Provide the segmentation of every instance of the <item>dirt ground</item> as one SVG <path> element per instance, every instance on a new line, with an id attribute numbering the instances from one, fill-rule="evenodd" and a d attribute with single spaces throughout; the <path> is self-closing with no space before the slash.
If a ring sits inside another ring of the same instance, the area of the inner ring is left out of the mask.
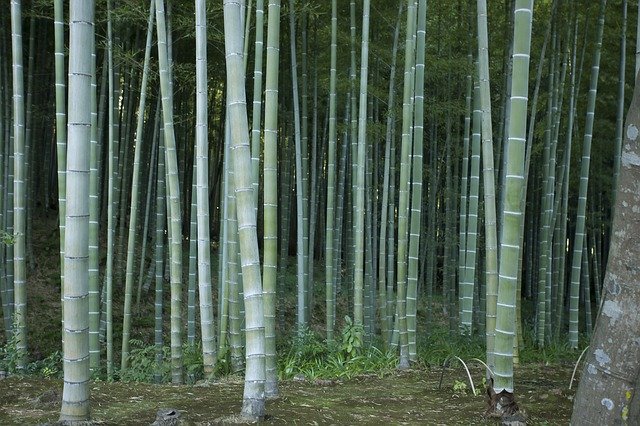
<path id="1" fill-rule="evenodd" d="M 319 381 L 289 380 L 280 383 L 281 398 L 267 402 L 265 424 L 318 425 L 339 425 L 360 424 L 383 425 L 469 425 L 496 424 L 496 420 L 484 418 L 485 404 L 484 390 L 474 397 L 463 367 L 457 366 L 444 371 L 440 368 L 403 371 L 381 377 L 370 375 L 343 381 Z M 157 385 L 137 383 L 121 383 L 94 382 L 91 387 L 92 420 L 97 425 L 148 425 L 154 421 L 158 410 L 170 408 L 180 411 L 181 424 L 190 425 L 225 424 L 224 418 L 240 412 L 242 397 L 242 381 L 238 376 L 214 383 L 185 386 Z M 572 369 L 572 365 L 550 365 L 530 364 L 516 370 L 516 398 L 527 419 L 527 424 L 544 425 L 569 424 L 574 390 L 568 390 Z M 58 419 L 62 386 L 61 381 L 28 378 L 10 377 L 0 381 L 0 425 L 18 424 L 23 425 L 53 423 Z M 471 372 L 476 387 L 482 388 L 482 369 L 474 367 Z"/>

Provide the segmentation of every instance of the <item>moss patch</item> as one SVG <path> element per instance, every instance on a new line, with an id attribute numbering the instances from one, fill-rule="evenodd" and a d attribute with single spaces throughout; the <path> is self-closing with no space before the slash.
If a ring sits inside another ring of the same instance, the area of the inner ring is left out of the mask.
<path id="1" fill-rule="evenodd" d="M 381 378 L 376 375 L 363 376 L 343 381 L 284 381 L 279 384 L 281 397 L 267 402 L 266 424 L 300 423 L 307 424 L 430 424 L 456 425 L 496 424 L 496 420 L 483 418 L 485 407 L 484 389 L 475 397 L 469 388 L 454 384 L 467 381 L 466 374 L 461 368 L 446 370 L 439 390 L 441 369 L 431 370 L 412 370 L 395 373 Z M 221 381 L 191 386 L 154 385 L 138 383 L 122 383 L 94 382 L 91 387 L 92 418 L 96 424 L 152 424 L 159 409 L 172 408 L 181 411 L 181 420 L 187 424 L 216 424 L 241 410 L 243 385 L 240 378 L 235 377 Z M 516 369 L 516 397 L 530 424 L 569 424 L 573 393 L 567 389 L 571 371 L 571 365 L 548 366 L 532 364 Z M 61 396 L 62 383 L 58 380 L 11 377 L 0 381 L 0 424 L 38 424 L 57 421 L 61 402 L 39 402 L 42 395 L 50 395 L 52 390 Z M 481 388 L 482 369 L 471 369 L 476 388 Z"/>

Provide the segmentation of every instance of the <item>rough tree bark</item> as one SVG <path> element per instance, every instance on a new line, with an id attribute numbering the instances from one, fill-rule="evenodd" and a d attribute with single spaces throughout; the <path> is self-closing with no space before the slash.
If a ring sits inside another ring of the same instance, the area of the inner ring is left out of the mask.
<path id="1" fill-rule="evenodd" d="M 576 395 L 571 424 L 589 425 L 614 424 L 640 424 L 640 411 L 633 405 L 638 405 L 637 386 L 640 381 L 640 312 L 637 308 L 640 304 L 640 269 L 637 265 L 637 260 L 640 256 L 640 188 L 637 184 L 640 180 L 640 89 L 636 83 L 633 99 L 627 115 L 624 144 L 622 148 L 621 167 L 618 182 L 608 267 L 605 275 L 603 300 L 580 383 Z"/>

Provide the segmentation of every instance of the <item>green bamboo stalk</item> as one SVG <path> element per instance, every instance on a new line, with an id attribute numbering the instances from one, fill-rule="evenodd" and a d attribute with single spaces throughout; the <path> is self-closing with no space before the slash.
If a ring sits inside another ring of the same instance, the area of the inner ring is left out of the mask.
<path id="1" fill-rule="evenodd" d="M 572 349 L 576 349 L 578 345 L 578 302 L 581 262 L 582 248 L 585 232 L 586 210 L 587 191 L 588 187 L 591 144 L 593 131 L 596 95 L 597 91 L 605 12 L 606 0 L 601 0 L 596 39 L 596 44 L 590 78 L 590 88 L 587 101 L 587 108 L 583 143 L 577 211 L 576 215 L 575 235 L 573 243 L 573 251 L 570 283 L 569 312 L 569 344 Z"/>
<path id="2" fill-rule="evenodd" d="M 616 115 L 616 130 L 614 142 L 614 164 L 612 181 L 613 197 L 611 204 L 613 209 L 616 205 L 615 201 L 618 177 L 620 172 L 620 161 L 622 149 L 622 140 L 624 112 L 625 84 L 626 56 L 626 40 L 627 18 L 627 0 L 622 0 L 622 26 L 620 40 L 620 58 L 619 63 L 618 86 L 617 106 Z M 610 217 L 614 216 L 613 210 Z"/>
<path id="3" fill-rule="evenodd" d="M 334 243 L 335 233 L 336 175 L 337 115 L 336 94 L 337 70 L 337 0 L 332 0 L 331 31 L 331 45 L 329 103 L 329 125 L 327 171 L 327 197 L 325 255 L 325 280 L 326 338 L 329 343 L 334 341 L 334 299 L 333 295 L 336 282 L 334 275 L 334 258 L 335 250 Z"/>
<path id="4" fill-rule="evenodd" d="M 67 140 L 66 117 L 66 98 L 65 94 L 66 90 L 64 44 L 64 0 L 54 0 L 54 39 L 55 89 L 56 117 L 56 149 L 57 167 L 59 224 L 60 242 L 61 282 L 61 289 L 64 284 L 64 246 L 65 230 L 64 221 L 66 214 L 66 202 L 65 198 L 66 188 L 66 146 Z"/>
<path id="5" fill-rule="evenodd" d="M 0 195 L 0 212 L 0 227 L 6 230 L 5 198 L 7 195 L 5 190 L 6 182 L 6 155 L 5 151 L 9 150 L 9 144 L 5 142 L 5 115 L 4 88 L 9 85 L 3 85 L 0 89 Z M 6 277 L 6 264 L 5 260 L 6 246 L 0 243 L 0 274 L 0 297 L 2 304 L 3 322 L 5 335 L 8 342 L 12 335 L 12 305 L 9 299 L 8 283 Z M 6 79 L 6 77 L 3 71 L 5 61 L 0 62 L 0 71 Z"/>
<path id="6" fill-rule="evenodd" d="M 551 224 L 553 212 L 552 201 L 553 195 L 549 193 L 554 189 L 550 176 L 551 170 L 551 137 L 553 114 L 553 102 L 555 57 L 550 61 L 549 84 L 549 90 L 545 136 L 543 152 L 543 162 L 542 166 L 543 172 L 543 188 L 541 204 L 541 226 L 539 230 L 540 253 L 538 270 L 539 272 L 538 281 L 536 334 L 538 347 L 543 347 L 545 343 L 545 328 L 549 326 L 547 319 L 548 310 L 547 305 L 550 299 L 551 294 L 547 290 L 547 286 L 551 284 L 549 278 L 552 265 L 550 261 L 552 255 L 551 250 L 553 242 L 553 236 Z M 556 35 L 555 30 L 552 37 L 555 45 Z M 555 173 L 555 166 L 553 170 Z"/>
<path id="7" fill-rule="evenodd" d="M 582 273 L 581 285 L 584 293 L 585 319 L 585 332 L 588 338 L 590 338 L 593 330 L 593 324 L 591 308 L 591 297 L 590 295 L 591 291 L 588 254 L 587 249 L 588 243 L 586 237 L 584 241 L 582 259 L 582 265 L 581 269 Z"/>
<path id="8" fill-rule="evenodd" d="M 191 346 L 195 346 L 196 332 L 196 306 L 195 308 L 196 298 L 197 266 L 197 233 L 196 212 L 197 208 L 196 193 L 196 178 L 197 170 L 196 159 L 194 158 L 192 166 L 192 176 L 189 219 L 189 251 L 188 274 L 187 297 L 187 344 Z"/>
<path id="9" fill-rule="evenodd" d="M 100 326 L 100 294 L 99 271 L 99 204 L 98 183 L 99 179 L 98 158 L 99 153 L 98 140 L 98 117 L 96 67 L 96 54 L 94 48 L 92 54 L 91 108 L 90 170 L 89 197 L 89 267 L 88 271 L 89 275 L 88 292 L 89 296 L 89 342 L 90 364 L 91 374 L 98 374 L 100 370 L 100 355 L 101 351 L 99 330 Z"/>
<path id="10" fill-rule="evenodd" d="M 485 234 L 485 265 L 486 287 L 486 345 L 487 363 L 490 369 L 494 368 L 494 355 L 496 316 L 496 309 L 498 290 L 498 257 L 496 217 L 495 178 L 493 155 L 493 135 L 491 113 L 489 71 L 487 20 L 487 13 L 486 0 L 478 0 L 477 4 L 478 32 L 478 52 L 480 69 L 479 74 L 482 115 L 482 145 L 483 179 Z"/>
<path id="11" fill-rule="evenodd" d="M 65 221 L 69 232 L 65 233 L 65 250 L 64 321 L 63 359 L 64 381 L 60 418 L 61 422 L 75 423 L 90 420 L 89 385 L 90 372 L 89 365 L 89 313 L 88 294 L 89 254 L 89 205 L 91 110 L 92 53 L 94 49 L 94 1 L 72 0 L 70 4 L 69 26 L 70 30 L 69 61 L 69 94 L 68 155 L 67 168 L 68 184 L 66 197 L 68 204 Z"/>
<path id="12" fill-rule="evenodd" d="M 365 0 L 363 5 L 362 26 L 362 35 L 360 83 L 358 131 L 357 167 L 355 203 L 356 213 L 354 220 L 355 240 L 354 289 L 354 316 L 353 321 L 356 338 L 362 342 L 362 329 L 364 322 L 363 301 L 364 293 L 364 211 L 366 140 L 367 106 L 368 65 L 369 43 L 369 18 L 370 2 Z"/>
<path id="13" fill-rule="evenodd" d="M 180 197 L 176 145 L 173 123 L 173 104 L 170 89 L 170 82 L 167 34 L 168 30 L 165 19 L 164 0 L 156 0 L 156 12 L 159 65 L 165 139 L 165 152 L 167 164 L 168 189 L 170 226 L 170 256 L 171 266 L 170 270 L 171 290 L 171 358 L 172 383 L 177 384 L 182 383 L 183 379 L 181 306 L 182 302 L 182 242 Z"/>
<path id="14" fill-rule="evenodd" d="M 149 231 L 150 223 L 152 223 L 151 210 L 152 197 L 155 197 L 154 190 L 155 188 L 154 183 L 157 179 L 157 167 L 154 167 L 158 160 L 157 158 L 158 150 L 157 146 L 158 142 L 158 135 L 160 123 L 160 116 L 161 100 L 159 96 L 156 103 L 152 140 L 151 153 L 149 164 L 150 169 L 147 178 L 147 185 L 145 206 L 145 219 L 143 227 L 143 234 L 141 256 L 141 261 L 138 278 L 136 301 L 136 309 L 139 313 L 142 293 L 144 273 L 145 271 L 145 262 L 147 250 L 147 236 Z M 155 263 L 152 258 L 148 270 L 147 279 L 144 283 L 145 292 L 150 286 L 151 277 L 154 275 Z"/>
<path id="15" fill-rule="evenodd" d="M 297 235 L 297 278 L 298 282 L 297 295 L 297 326 L 300 333 L 307 324 L 307 310 L 306 306 L 307 296 L 306 266 L 309 264 L 305 262 L 304 235 L 304 214 L 305 210 L 304 206 L 303 155 L 301 137 L 300 109 L 299 104 L 297 74 L 295 16 L 294 0 L 289 0 L 289 21 L 291 44 L 291 70 L 294 122 L 294 134 L 296 150 L 295 160 L 296 180 Z"/>
<path id="16" fill-rule="evenodd" d="M 116 195 L 114 186 L 115 180 L 116 159 L 115 122 L 114 111 L 115 83 L 113 53 L 113 35 L 112 20 L 111 16 L 112 12 L 112 0 L 107 0 L 107 41 L 108 75 L 108 154 L 107 177 L 106 181 L 107 187 L 107 248 L 105 272 L 105 293 L 106 313 L 107 379 L 113 379 L 114 369 L 113 342 L 113 313 L 112 306 L 113 284 L 113 257 L 114 235 L 114 213 L 113 213 Z"/>
<path id="17" fill-rule="evenodd" d="M 296 167 L 296 175 L 301 174 L 301 187 L 299 188 L 301 196 L 301 210 L 300 210 L 302 225 L 300 232 L 302 232 L 302 255 L 304 283 L 304 294 L 305 324 L 307 324 L 311 316 L 311 296 L 313 292 L 313 280 L 312 273 L 309 269 L 309 235 L 310 231 L 309 216 L 309 151 L 308 109 L 308 56 L 307 19 L 308 13 L 306 9 L 306 0 L 301 0 L 301 45 L 300 66 L 301 70 L 300 93 L 300 121 L 301 125 L 300 132 L 300 147 L 299 145 L 301 168 Z M 292 40 L 296 40 L 295 36 Z"/>
<path id="18" fill-rule="evenodd" d="M 389 79 L 388 106 L 385 140 L 385 153 L 384 172 L 382 188 L 382 200 L 380 208 L 379 256 L 378 267 L 378 304 L 382 335 L 384 343 L 388 346 L 390 339 L 391 321 L 388 303 L 389 299 L 387 292 L 388 279 L 387 274 L 388 268 L 392 268 L 392 263 L 386 258 L 391 254 L 387 254 L 387 238 L 393 239 L 393 228 L 389 226 L 389 218 L 393 219 L 393 214 L 389 215 L 390 211 L 389 205 L 393 202 L 390 188 L 390 183 L 393 178 L 390 173 L 391 165 L 394 161 L 391 155 L 393 142 L 392 133 L 395 121 L 395 92 L 397 52 L 401 21 L 404 2 L 400 1 L 398 8 L 398 16 L 395 26 Z M 386 235 L 389 228 L 389 236 Z M 390 280 L 391 286 L 394 281 Z"/>
<path id="19" fill-rule="evenodd" d="M 23 68 L 22 31 L 21 0 L 11 0 L 11 21 L 13 96 L 13 209 L 14 214 L 13 231 L 14 238 L 13 251 L 14 277 L 14 307 L 15 325 L 14 334 L 17 340 L 17 367 L 20 371 L 25 368 L 27 363 L 27 326 L 26 322 L 27 308 L 26 267 L 25 259 L 26 243 L 25 237 L 26 229 L 26 193 L 25 182 L 26 178 L 25 161 L 25 114 Z"/>
<path id="20" fill-rule="evenodd" d="M 399 200 L 398 205 L 398 237 L 397 260 L 397 282 L 396 329 L 399 335 L 400 345 L 400 359 L 398 368 L 404 369 L 409 368 L 408 337 L 406 311 L 407 261 L 409 222 L 408 224 L 409 198 L 409 186 L 411 143 L 411 134 L 410 130 L 413 114 L 412 94 L 413 84 L 413 77 L 412 68 L 414 64 L 414 40 L 416 8 L 413 0 L 408 0 L 407 11 L 407 31 L 405 45 L 405 57 L 403 103 L 402 138 L 402 144 L 400 160 Z"/>
<path id="21" fill-rule="evenodd" d="M 262 111 L 262 93 L 263 67 L 264 13 L 264 0 L 256 0 L 255 13 L 256 17 L 255 30 L 253 89 L 252 119 L 251 136 L 251 153 L 252 171 L 254 194 L 254 202 L 257 214 L 259 195 L 259 175 L 261 136 L 260 126 Z M 248 55 L 244 57 L 247 60 Z"/>
<path id="22" fill-rule="evenodd" d="M 472 318 L 473 310 L 473 298 L 476 275 L 476 258 L 478 235 L 478 210 L 480 175 L 480 146 L 482 119 L 482 112 L 480 102 L 480 89 L 479 80 L 474 83 L 473 129 L 471 147 L 471 160 L 469 178 L 470 183 L 469 188 L 469 198 L 468 219 L 466 231 L 466 249 L 464 266 L 462 278 L 460 283 L 461 301 L 461 315 L 460 322 L 461 332 L 470 335 L 473 330 Z"/>
<path id="23" fill-rule="evenodd" d="M 520 234 L 522 229 L 521 222 L 524 218 L 521 201 L 524 189 L 524 169 L 527 115 L 528 85 L 533 0 L 516 0 L 514 15 L 514 40 L 513 69 L 510 106 L 509 133 L 505 178 L 503 214 L 504 222 L 501 238 L 499 284 L 496 317 L 494 388 L 497 394 L 503 390 L 514 393 L 513 366 L 513 353 L 515 333 L 516 289 L 518 282 L 518 262 L 521 246 Z"/>
<path id="24" fill-rule="evenodd" d="M 416 52 L 414 77 L 415 77 L 413 97 L 414 98 L 413 143 L 411 181 L 411 204 L 408 259 L 407 290 L 407 329 L 409 341 L 409 357 L 412 362 L 417 360 L 416 338 L 417 316 L 418 270 L 422 208 L 423 162 L 424 109 L 425 52 L 426 10 L 426 0 L 419 0 L 417 14 L 417 24 L 415 46 Z"/>
<path id="25" fill-rule="evenodd" d="M 561 192 L 561 196 L 562 205 L 558 211 L 559 233 L 558 243 L 560 246 L 555 251 L 555 255 L 554 262 L 558 264 L 557 270 L 560 275 L 556 297 L 556 302 L 554 315 L 554 319 L 555 328 L 554 333 L 558 336 L 563 323 L 565 280 L 565 269 L 564 265 L 566 257 L 566 247 L 568 199 L 570 160 L 571 162 L 571 151 L 576 105 L 577 100 L 576 75 L 580 70 L 576 65 L 578 27 L 575 21 L 574 28 L 571 78 L 570 83 L 570 91 L 568 119 L 565 143 L 560 177 L 562 181 Z"/>
<path id="26" fill-rule="evenodd" d="M 276 307 L 276 298 L 278 225 L 277 147 L 278 129 L 277 123 L 278 115 L 278 89 L 279 67 L 280 25 L 280 0 L 270 0 L 268 6 L 267 51 L 265 95 L 264 164 L 264 244 L 263 285 L 266 369 L 265 395 L 270 398 L 278 395 L 277 379 L 275 319 Z"/>
<path id="27" fill-rule="evenodd" d="M 32 145 L 34 125 L 33 124 L 33 96 L 34 92 L 35 44 L 36 18 L 32 15 L 30 18 L 29 33 L 29 51 L 27 63 L 27 80 L 25 114 L 25 126 L 23 162 L 24 178 L 24 195 L 23 193 L 25 215 L 24 224 L 24 251 L 23 256 L 28 263 L 29 270 L 33 271 L 35 267 L 35 256 L 33 250 L 33 242 L 32 233 L 33 227 L 34 191 L 33 178 L 35 167 L 33 167 L 33 152 Z"/>
<path id="28" fill-rule="evenodd" d="M 146 42 L 139 102 L 137 116 L 137 122 L 135 136 L 135 144 L 133 172 L 131 187 L 131 198 L 127 247 L 127 253 L 125 283 L 125 296 L 123 314 L 122 347 L 121 358 L 121 373 L 126 372 L 128 365 L 130 329 L 131 325 L 131 312 L 133 296 L 133 289 L 136 236 L 138 232 L 138 207 L 140 171 L 140 162 L 143 143 L 143 128 L 145 115 L 148 74 L 152 43 L 154 7 L 155 0 L 151 0 L 148 21 Z M 124 223 L 122 217 L 120 222 Z"/>
<path id="29" fill-rule="evenodd" d="M 166 225 L 166 204 L 165 200 L 166 194 L 166 178 L 164 144 L 164 130 L 162 125 L 160 125 L 157 160 L 155 164 L 157 168 L 156 176 L 155 233 L 155 251 L 154 255 L 155 271 L 154 310 L 154 333 L 155 361 L 154 382 L 159 384 L 162 379 L 160 371 L 162 367 L 163 359 L 163 309 L 164 265 L 165 256 L 164 245 L 164 241 Z M 157 114 L 156 119 L 159 123 L 159 117 Z"/>
<path id="30" fill-rule="evenodd" d="M 238 3 L 230 0 L 224 0 L 224 9 L 225 51 L 226 57 L 228 110 L 230 133 L 231 149 L 234 173 L 234 185 L 236 194 L 239 243 L 241 255 L 243 290 L 246 309 L 246 339 L 247 343 L 246 356 L 245 384 L 241 416 L 250 419 L 261 419 L 264 415 L 265 396 L 264 392 L 265 380 L 265 359 L 264 316 L 259 254 L 256 227 L 256 217 L 253 202 L 252 176 L 242 172 L 250 169 L 251 164 L 246 105 L 245 78 L 241 51 L 241 37 L 237 24 L 240 20 L 240 8 Z"/>
<path id="31" fill-rule="evenodd" d="M 463 317 L 463 291 L 462 287 L 465 279 L 465 273 L 467 245 L 467 211 L 469 179 L 469 151 L 471 127 L 471 119 L 476 110 L 475 106 L 478 100 L 474 97 L 474 109 L 472 112 L 472 105 L 471 101 L 477 82 L 474 83 L 472 76 L 473 64 L 473 57 L 471 51 L 471 41 L 469 44 L 469 51 L 467 56 L 469 69 L 466 78 L 465 111 L 463 137 L 462 135 L 463 143 L 460 194 L 459 233 L 458 263 L 459 299 L 459 317 L 461 321 L 460 326 L 463 327 L 462 323 Z M 474 130 L 471 137 L 480 136 L 480 124 L 478 115 L 478 120 L 474 122 Z M 480 112 L 478 103 L 478 112 Z"/>
<path id="32" fill-rule="evenodd" d="M 215 370 L 217 354 L 216 350 L 215 331 L 211 285 L 210 243 L 209 226 L 209 159 L 208 155 L 209 149 L 208 139 L 207 112 L 207 38 L 206 5 L 205 0 L 198 0 L 196 4 L 196 145 L 196 171 L 197 233 L 198 267 L 198 278 L 200 313 L 200 324 L 202 345 L 204 373 L 206 377 L 210 377 Z"/>

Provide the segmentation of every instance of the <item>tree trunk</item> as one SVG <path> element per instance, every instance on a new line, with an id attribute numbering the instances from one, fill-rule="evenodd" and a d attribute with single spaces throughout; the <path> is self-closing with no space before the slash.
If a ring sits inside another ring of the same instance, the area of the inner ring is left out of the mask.
<path id="1" fill-rule="evenodd" d="M 640 150 L 638 143 L 640 120 L 640 89 L 636 83 L 633 100 L 628 113 L 616 198 L 615 212 L 608 265 L 604 283 L 603 301 L 576 396 L 571 423 L 583 425 L 618 424 L 639 424 L 640 415 L 631 402 L 638 399 L 636 390 L 640 369 L 640 313 L 637 308 L 640 304 L 640 269 L 636 266 L 640 253 L 640 239 L 638 231 L 638 209 L 640 201 L 637 184 L 640 179 Z"/>

